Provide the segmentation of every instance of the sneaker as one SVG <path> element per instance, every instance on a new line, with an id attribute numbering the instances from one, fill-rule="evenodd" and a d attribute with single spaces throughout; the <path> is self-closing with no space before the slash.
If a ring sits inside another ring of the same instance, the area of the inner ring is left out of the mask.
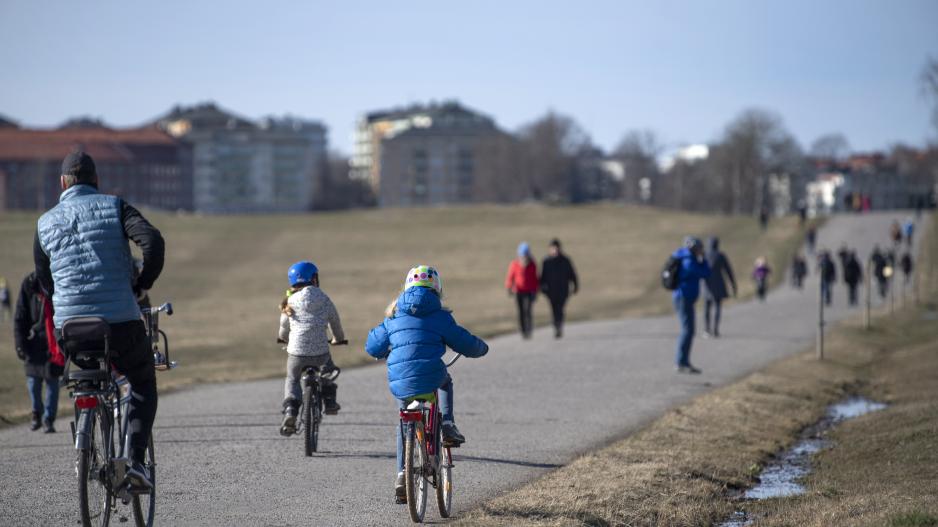
<path id="1" fill-rule="evenodd" d="M 44 433 L 50 434 L 51 433 L 56 433 L 56 431 L 54 427 L 54 421 L 50 419 L 44 421 Z"/>
<path id="2" fill-rule="evenodd" d="M 404 472 L 399 472 L 396 477 L 395 484 L 395 496 L 397 503 L 401 504 L 406 503 L 406 497 L 405 476 Z"/>
<path id="3" fill-rule="evenodd" d="M 142 463 L 134 461 L 128 466 L 126 474 L 127 480 L 129 481 L 132 492 L 141 493 L 149 492 L 152 488 L 152 484 L 150 480 L 150 475 L 148 470 Z"/>
<path id="4" fill-rule="evenodd" d="M 36 413 L 32 413 L 32 419 L 30 427 L 31 430 L 34 431 L 38 430 L 42 426 L 40 414 Z"/>
<path id="5" fill-rule="evenodd" d="M 443 443 L 444 447 L 457 448 L 466 441 L 465 437 L 461 434 L 455 424 L 451 422 L 444 422 L 442 426 Z"/>
<path id="6" fill-rule="evenodd" d="M 676 367 L 676 372 L 684 374 L 699 374 L 703 371 L 689 364 L 686 365 L 680 365 Z"/>
<path id="7" fill-rule="evenodd" d="M 336 415 L 342 407 L 334 400 L 326 399 L 324 401 L 324 413 L 328 415 Z"/>
<path id="8" fill-rule="evenodd" d="M 287 413 L 284 417 L 280 429 L 280 434 L 285 437 L 288 437 L 296 433 L 296 416 L 291 413 Z"/>

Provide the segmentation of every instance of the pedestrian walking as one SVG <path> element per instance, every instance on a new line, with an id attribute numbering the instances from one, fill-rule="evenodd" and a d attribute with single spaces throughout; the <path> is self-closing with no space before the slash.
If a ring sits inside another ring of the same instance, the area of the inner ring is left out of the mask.
<path id="1" fill-rule="evenodd" d="M 11 294 L 5 278 L 0 276 L 0 320 L 5 321 L 12 318 L 11 301 Z"/>
<path id="2" fill-rule="evenodd" d="M 767 229 L 769 220 L 769 213 L 767 208 L 764 206 L 760 208 L 759 217 L 759 223 L 762 230 L 764 231 Z"/>
<path id="3" fill-rule="evenodd" d="M 797 209 L 799 218 L 799 226 L 804 227 L 807 217 L 807 205 L 803 199 L 798 201 Z"/>
<path id="4" fill-rule="evenodd" d="M 710 275 L 705 282 L 706 287 L 705 298 L 705 336 L 719 337 L 720 333 L 719 329 L 722 311 L 722 301 L 729 296 L 726 281 L 731 284 L 734 298 L 737 294 L 737 286 L 732 267 L 728 258 L 719 248 L 719 238 L 713 236 L 709 242 L 709 251 L 707 255 L 707 261 L 710 267 Z M 714 317 L 711 320 L 711 309 Z"/>
<path id="5" fill-rule="evenodd" d="M 820 275 L 822 294 L 825 305 L 830 306 L 832 301 L 832 290 L 836 280 L 836 268 L 834 263 L 828 250 L 823 250 L 820 255 L 818 265 L 818 270 Z"/>
<path id="6" fill-rule="evenodd" d="M 915 223 L 911 217 L 907 218 L 902 227 L 903 229 L 903 235 L 905 239 L 907 246 L 911 249 L 915 227 Z"/>
<path id="7" fill-rule="evenodd" d="M 792 286 L 798 289 L 802 289 L 804 278 L 806 277 L 808 269 L 807 263 L 803 255 L 799 252 L 792 257 L 791 272 Z"/>
<path id="8" fill-rule="evenodd" d="M 843 277 L 848 290 L 848 306 L 856 306 L 858 303 L 858 288 L 863 276 L 862 266 L 857 256 L 855 251 L 850 251 L 843 268 Z"/>
<path id="9" fill-rule="evenodd" d="M 755 283 L 757 298 L 762 302 L 764 302 L 767 291 L 768 283 L 768 278 L 772 271 L 765 258 L 760 256 L 755 260 L 752 275 L 752 277 Z"/>
<path id="10" fill-rule="evenodd" d="M 900 260 L 900 269 L 902 270 L 904 277 L 904 284 L 907 285 L 911 283 L 913 270 L 913 260 L 911 255 L 909 252 L 905 252 Z"/>
<path id="11" fill-rule="evenodd" d="M 902 243 L 903 237 L 903 232 L 898 220 L 894 220 L 890 227 L 890 238 L 894 246 L 898 246 Z"/>
<path id="12" fill-rule="evenodd" d="M 878 245 L 875 245 L 871 254 L 871 260 L 873 268 L 874 277 L 877 279 L 878 291 L 882 299 L 886 298 L 888 291 L 888 275 L 891 273 L 886 269 L 889 268 L 887 259 L 880 249 Z"/>
<path id="13" fill-rule="evenodd" d="M 527 242 L 521 242 L 517 249 L 517 258 L 512 260 L 509 266 L 505 281 L 505 286 L 510 295 L 514 295 L 516 299 L 521 333 L 523 338 L 529 339 L 533 330 L 533 317 L 532 310 L 539 287 L 536 265 Z"/>
<path id="14" fill-rule="evenodd" d="M 19 292 L 14 320 L 14 330 L 15 350 L 18 358 L 24 362 L 27 387 L 32 407 L 31 429 L 35 431 L 44 425 L 46 433 L 55 433 L 54 423 L 57 415 L 60 381 L 60 377 L 64 370 L 64 358 L 57 344 L 54 331 L 52 301 L 43 293 L 34 272 L 24 278 Z M 43 399 L 43 385 L 45 385 L 45 396 Z"/>
<path id="15" fill-rule="evenodd" d="M 570 288 L 572 284 L 572 294 L 576 294 L 578 290 L 578 279 L 572 261 L 562 250 L 560 241 L 555 238 L 550 243 L 548 249 L 548 256 L 543 260 L 540 279 L 540 288 L 550 301 L 552 312 L 552 319 L 555 332 L 555 338 L 561 338 L 563 333 L 564 313 L 565 305 L 570 294 Z"/>
<path id="16" fill-rule="evenodd" d="M 806 235 L 806 239 L 807 249 L 809 254 L 814 254 L 815 250 L 817 236 L 817 232 L 816 227 L 812 226 L 807 229 Z"/>
<path id="17" fill-rule="evenodd" d="M 676 285 L 672 294 L 672 301 L 680 323 L 681 330 L 676 349 L 676 372 L 698 374 L 702 371 L 693 366 L 689 360 L 695 329 L 695 303 L 699 295 L 700 287 L 700 281 L 708 278 L 711 274 L 708 262 L 703 257 L 703 246 L 701 241 L 694 237 L 689 236 L 685 238 L 684 245 L 672 254 L 667 267 L 672 267 L 671 262 L 677 263 L 674 267 L 677 271 Z"/>

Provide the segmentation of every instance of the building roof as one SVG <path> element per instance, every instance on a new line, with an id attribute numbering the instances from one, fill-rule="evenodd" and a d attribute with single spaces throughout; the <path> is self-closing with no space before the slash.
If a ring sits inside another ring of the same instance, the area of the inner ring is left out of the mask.
<path id="1" fill-rule="evenodd" d="M 176 105 L 165 115 L 157 118 L 153 123 L 165 129 L 173 122 L 185 121 L 189 124 L 184 131 L 206 129 L 245 129 L 256 128 L 254 123 L 231 112 L 221 108 L 213 102 L 207 102 L 189 106 Z"/>
<path id="2" fill-rule="evenodd" d="M 0 128 L 0 161 L 54 161 L 59 162 L 70 152 L 78 147 L 82 148 L 92 156 L 97 162 L 126 161 L 134 158 L 130 148 L 138 146 L 176 146 L 180 144 L 171 136 L 154 126 L 127 129 L 93 128 L 72 128 L 48 130 L 36 129 Z"/>
<path id="3" fill-rule="evenodd" d="M 412 118 L 418 116 L 428 116 L 434 124 L 439 123 L 451 123 L 472 124 L 479 126 L 495 127 L 494 121 L 488 116 L 462 105 L 457 101 L 446 101 L 442 103 L 416 104 L 406 107 L 367 113 L 365 118 L 369 123 L 384 120 L 395 120 Z"/>

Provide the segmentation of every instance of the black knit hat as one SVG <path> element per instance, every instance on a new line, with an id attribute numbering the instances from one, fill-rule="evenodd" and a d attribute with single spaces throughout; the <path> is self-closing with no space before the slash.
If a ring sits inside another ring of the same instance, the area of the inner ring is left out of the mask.
<path id="1" fill-rule="evenodd" d="M 75 150 L 64 159 L 62 165 L 62 175 L 68 175 L 75 176 L 78 183 L 92 183 L 96 181 L 97 177 L 95 164 L 91 156 L 81 150 Z"/>

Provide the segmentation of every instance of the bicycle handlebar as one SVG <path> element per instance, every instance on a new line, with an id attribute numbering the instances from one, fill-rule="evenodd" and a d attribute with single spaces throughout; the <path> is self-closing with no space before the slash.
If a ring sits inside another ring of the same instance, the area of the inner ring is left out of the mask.
<path id="1" fill-rule="evenodd" d="M 146 313 L 153 314 L 161 312 L 165 312 L 168 316 L 172 316 L 174 312 L 172 304 L 169 301 L 157 307 L 143 308 L 140 310 Z"/>
<path id="2" fill-rule="evenodd" d="M 456 354 L 454 358 L 446 364 L 446 366 L 447 368 L 453 365 L 462 355 L 460 354 Z"/>

